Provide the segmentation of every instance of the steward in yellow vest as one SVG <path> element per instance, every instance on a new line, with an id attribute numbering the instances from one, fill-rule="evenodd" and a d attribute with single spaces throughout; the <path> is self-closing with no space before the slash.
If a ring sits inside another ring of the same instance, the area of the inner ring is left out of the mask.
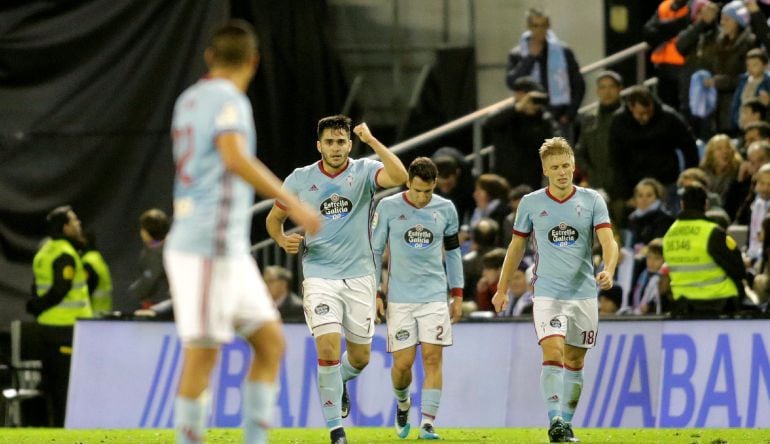
<path id="1" fill-rule="evenodd" d="M 72 326 L 77 318 L 92 318 L 92 312 L 87 284 L 87 275 L 76 247 L 82 238 L 80 221 L 69 206 L 57 207 L 47 215 L 47 223 L 50 239 L 46 240 L 34 258 L 33 263 L 35 296 L 27 303 L 27 311 L 37 317 L 38 323 L 42 325 L 59 326 Z"/>
<path id="2" fill-rule="evenodd" d="M 104 313 L 108 313 L 112 311 L 112 298 L 113 288 L 110 270 L 105 260 L 99 251 L 95 249 L 95 240 L 93 234 L 85 233 L 84 236 L 86 242 L 82 257 L 83 264 L 87 274 L 87 281 L 92 309 L 95 314 Z"/>
<path id="3" fill-rule="evenodd" d="M 743 282 L 745 275 L 745 268 L 735 242 L 722 228 L 706 219 L 704 213 L 707 206 L 707 195 L 705 190 L 698 186 L 686 186 L 681 197 L 682 210 L 663 238 L 663 252 L 665 261 L 668 265 L 671 288 L 674 300 L 674 313 L 679 314 L 727 314 L 737 311 L 740 307 L 740 302 L 744 295 Z"/>

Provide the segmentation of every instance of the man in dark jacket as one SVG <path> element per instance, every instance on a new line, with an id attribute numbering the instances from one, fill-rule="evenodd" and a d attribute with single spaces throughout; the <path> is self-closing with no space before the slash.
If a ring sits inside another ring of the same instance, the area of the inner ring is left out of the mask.
<path id="1" fill-rule="evenodd" d="M 619 196 L 624 199 L 632 198 L 634 186 L 644 177 L 652 177 L 661 182 L 667 189 L 669 201 L 675 197 L 676 183 L 680 170 L 677 150 L 681 152 L 685 168 L 698 166 L 698 153 L 693 135 L 680 114 L 667 105 L 659 103 L 650 91 L 645 86 L 634 86 L 626 97 L 626 106 L 616 112 L 610 126 L 610 146 L 612 163 L 617 179 Z"/>
<path id="2" fill-rule="evenodd" d="M 531 78 L 525 77 L 516 80 L 513 84 L 514 106 L 502 109 L 490 116 L 484 126 L 488 139 L 495 148 L 493 172 L 507 179 L 510 186 L 514 187 L 525 183 L 534 189 L 540 189 L 543 179 L 538 151 L 544 140 L 561 135 L 557 125 L 550 113 L 545 110 L 546 96 L 540 85 Z"/>
<path id="3" fill-rule="evenodd" d="M 514 85 L 517 79 L 530 76 L 549 94 L 548 109 L 560 125 L 560 132 L 572 139 L 572 127 L 585 94 L 585 83 L 573 52 L 550 31 L 550 18 L 544 11 L 532 8 L 526 13 L 527 31 L 523 33 L 518 44 L 509 53 L 506 74 L 506 82 L 509 88 L 515 91 Z"/>

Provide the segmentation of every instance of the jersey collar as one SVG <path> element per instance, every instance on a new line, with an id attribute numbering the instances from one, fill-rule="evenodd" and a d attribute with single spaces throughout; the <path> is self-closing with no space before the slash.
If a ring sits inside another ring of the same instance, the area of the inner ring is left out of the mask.
<path id="1" fill-rule="evenodd" d="M 334 178 L 338 176 L 344 172 L 348 168 L 350 163 L 350 159 L 347 159 L 346 162 L 345 166 L 339 171 L 335 173 L 330 173 L 325 170 L 323 164 L 323 160 L 319 160 L 318 163 L 319 168 L 322 173 L 327 176 L 331 178 Z"/>
<path id="2" fill-rule="evenodd" d="M 577 189 L 578 188 L 573 185 L 572 186 L 572 190 L 570 194 L 562 200 L 560 200 L 551 194 L 550 191 L 549 187 L 546 187 L 546 193 L 548 197 L 560 204 L 563 204 L 575 195 Z"/>

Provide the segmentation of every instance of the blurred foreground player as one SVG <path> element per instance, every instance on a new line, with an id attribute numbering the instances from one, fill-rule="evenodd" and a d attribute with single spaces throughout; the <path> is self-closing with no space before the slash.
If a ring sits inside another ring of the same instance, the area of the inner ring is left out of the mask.
<path id="1" fill-rule="evenodd" d="M 177 443 L 202 443 L 207 419 L 207 390 L 209 378 L 221 344 L 232 340 L 236 330 L 247 339 L 255 352 L 243 388 L 244 442 L 251 443 L 266 443 L 277 390 L 276 379 L 284 346 L 281 322 L 250 253 L 250 229 L 253 189 L 266 198 L 277 197 L 291 206 L 290 217 L 312 234 L 318 229 L 319 221 L 312 211 L 287 192 L 283 191 L 279 180 L 255 157 L 256 139 L 251 106 L 244 93 L 258 66 L 257 38 L 250 24 L 234 20 L 216 30 L 205 53 L 208 75 L 182 93 L 175 106 L 172 126 L 176 175 L 174 187 L 174 221 L 164 249 L 164 261 L 172 294 L 178 333 L 184 344 L 184 361 L 174 412 Z"/>

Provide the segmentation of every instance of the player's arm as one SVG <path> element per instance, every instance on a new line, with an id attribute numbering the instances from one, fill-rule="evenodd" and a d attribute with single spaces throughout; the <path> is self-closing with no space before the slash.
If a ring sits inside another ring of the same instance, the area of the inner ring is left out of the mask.
<path id="1" fill-rule="evenodd" d="M 274 204 L 269 213 L 266 220 L 266 229 L 271 238 L 282 248 L 289 254 L 295 254 L 299 252 L 299 248 L 304 237 L 298 233 L 293 233 L 287 236 L 284 230 L 284 223 L 288 216 L 287 211 L 279 207 L 278 204 Z"/>
<path id="2" fill-rule="evenodd" d="M 372 219 L 372 233 L 371 242 L 375 265 L 376 288 L 380 288 L 382 283 L 383 273 L 382 265 L 389 234 L 389 222 L 384 211 L 385 206 L 381 201 L 377 207 Z M 382 299 L 384 295 L 378 291 L 377 296 L 377 311 L 381 316 L 385 316 L 384 303 Z"/>
<path id="3" fill-rule="evenodd" d="M 75 259 L 69 254 L 63 253 L 53 261 L 52 265 L 53 269 L 53 282 L 51 287 L 46 293 L 41 296 L 34 294 L 31 300 L 29 300 L 26 306 L 27 311 L 32 315 L 37 316 L 60 303 L 72 288 L 75 271 Z"/>
<path id="4" fill-rule="evenodd" d="M 456 232 L 450 235 L 445 235 L 444 240 L 445 258 L 446 262 L 447 278 L 452 298 L 451 309 L 451 313 L 452 323 L 459 322 L 462 316 L 462 308 L 464 280 L 459 238 L 458 233 Z"/>
<path id="5" fill-rule="evenodd" d="M 365 143 L 370 146 L 379 157 L 383 164 L 384 168 L 377 177 L 378 185 L 383 188 L 389 188 L 403 185 L 406 181 L 408 177 L 407 171 L 401 160 L 376 138 L 371 133 L 366 123 L 361 123 L 354 128 L 354 133 Z"/>
<path id="6" fill-rule="evenodd" d="M 602 289 L 609 289 L 613 284 L 613 280 L 619 254 L 618 251 L 618 246 L 616 242 L 611 228 L 606 226 L 596 229 L 597 237 L 602 248 L 602 255 L 604 266 L 603 270 L 597 274 L 597 282 Z"/>
<path id="7" fill-rule="evenodd" d="M 250 184 L 262 198 L 276 198 L 285 204 L 288 209 L 286 215 L 310 234 L 317 232 L 320 227 L 320 221 L 317 215 L 307 206 L 301 203 L 297 197 L 281 187 L 281 181 L 258 159 L 248 154 L 245 149 L 246 143 L 245 137 L 238 132 L 230 131 L 219 134 L 216 138 L 216 144 L 227 170 L 237 175 Z"/>
<path id="8" fill-rule="evenodd" d="M 513 273 L 518 267 L 522 259 L 525 252 L 528 240 L 528 236 L 523 236 L 515 232 L 508 247 L 498 283 L 497 291 L 493 297 L 492 302 L 497 313 L 506 309 L 508 305 L 508 292 L 510 280 Z"/>

